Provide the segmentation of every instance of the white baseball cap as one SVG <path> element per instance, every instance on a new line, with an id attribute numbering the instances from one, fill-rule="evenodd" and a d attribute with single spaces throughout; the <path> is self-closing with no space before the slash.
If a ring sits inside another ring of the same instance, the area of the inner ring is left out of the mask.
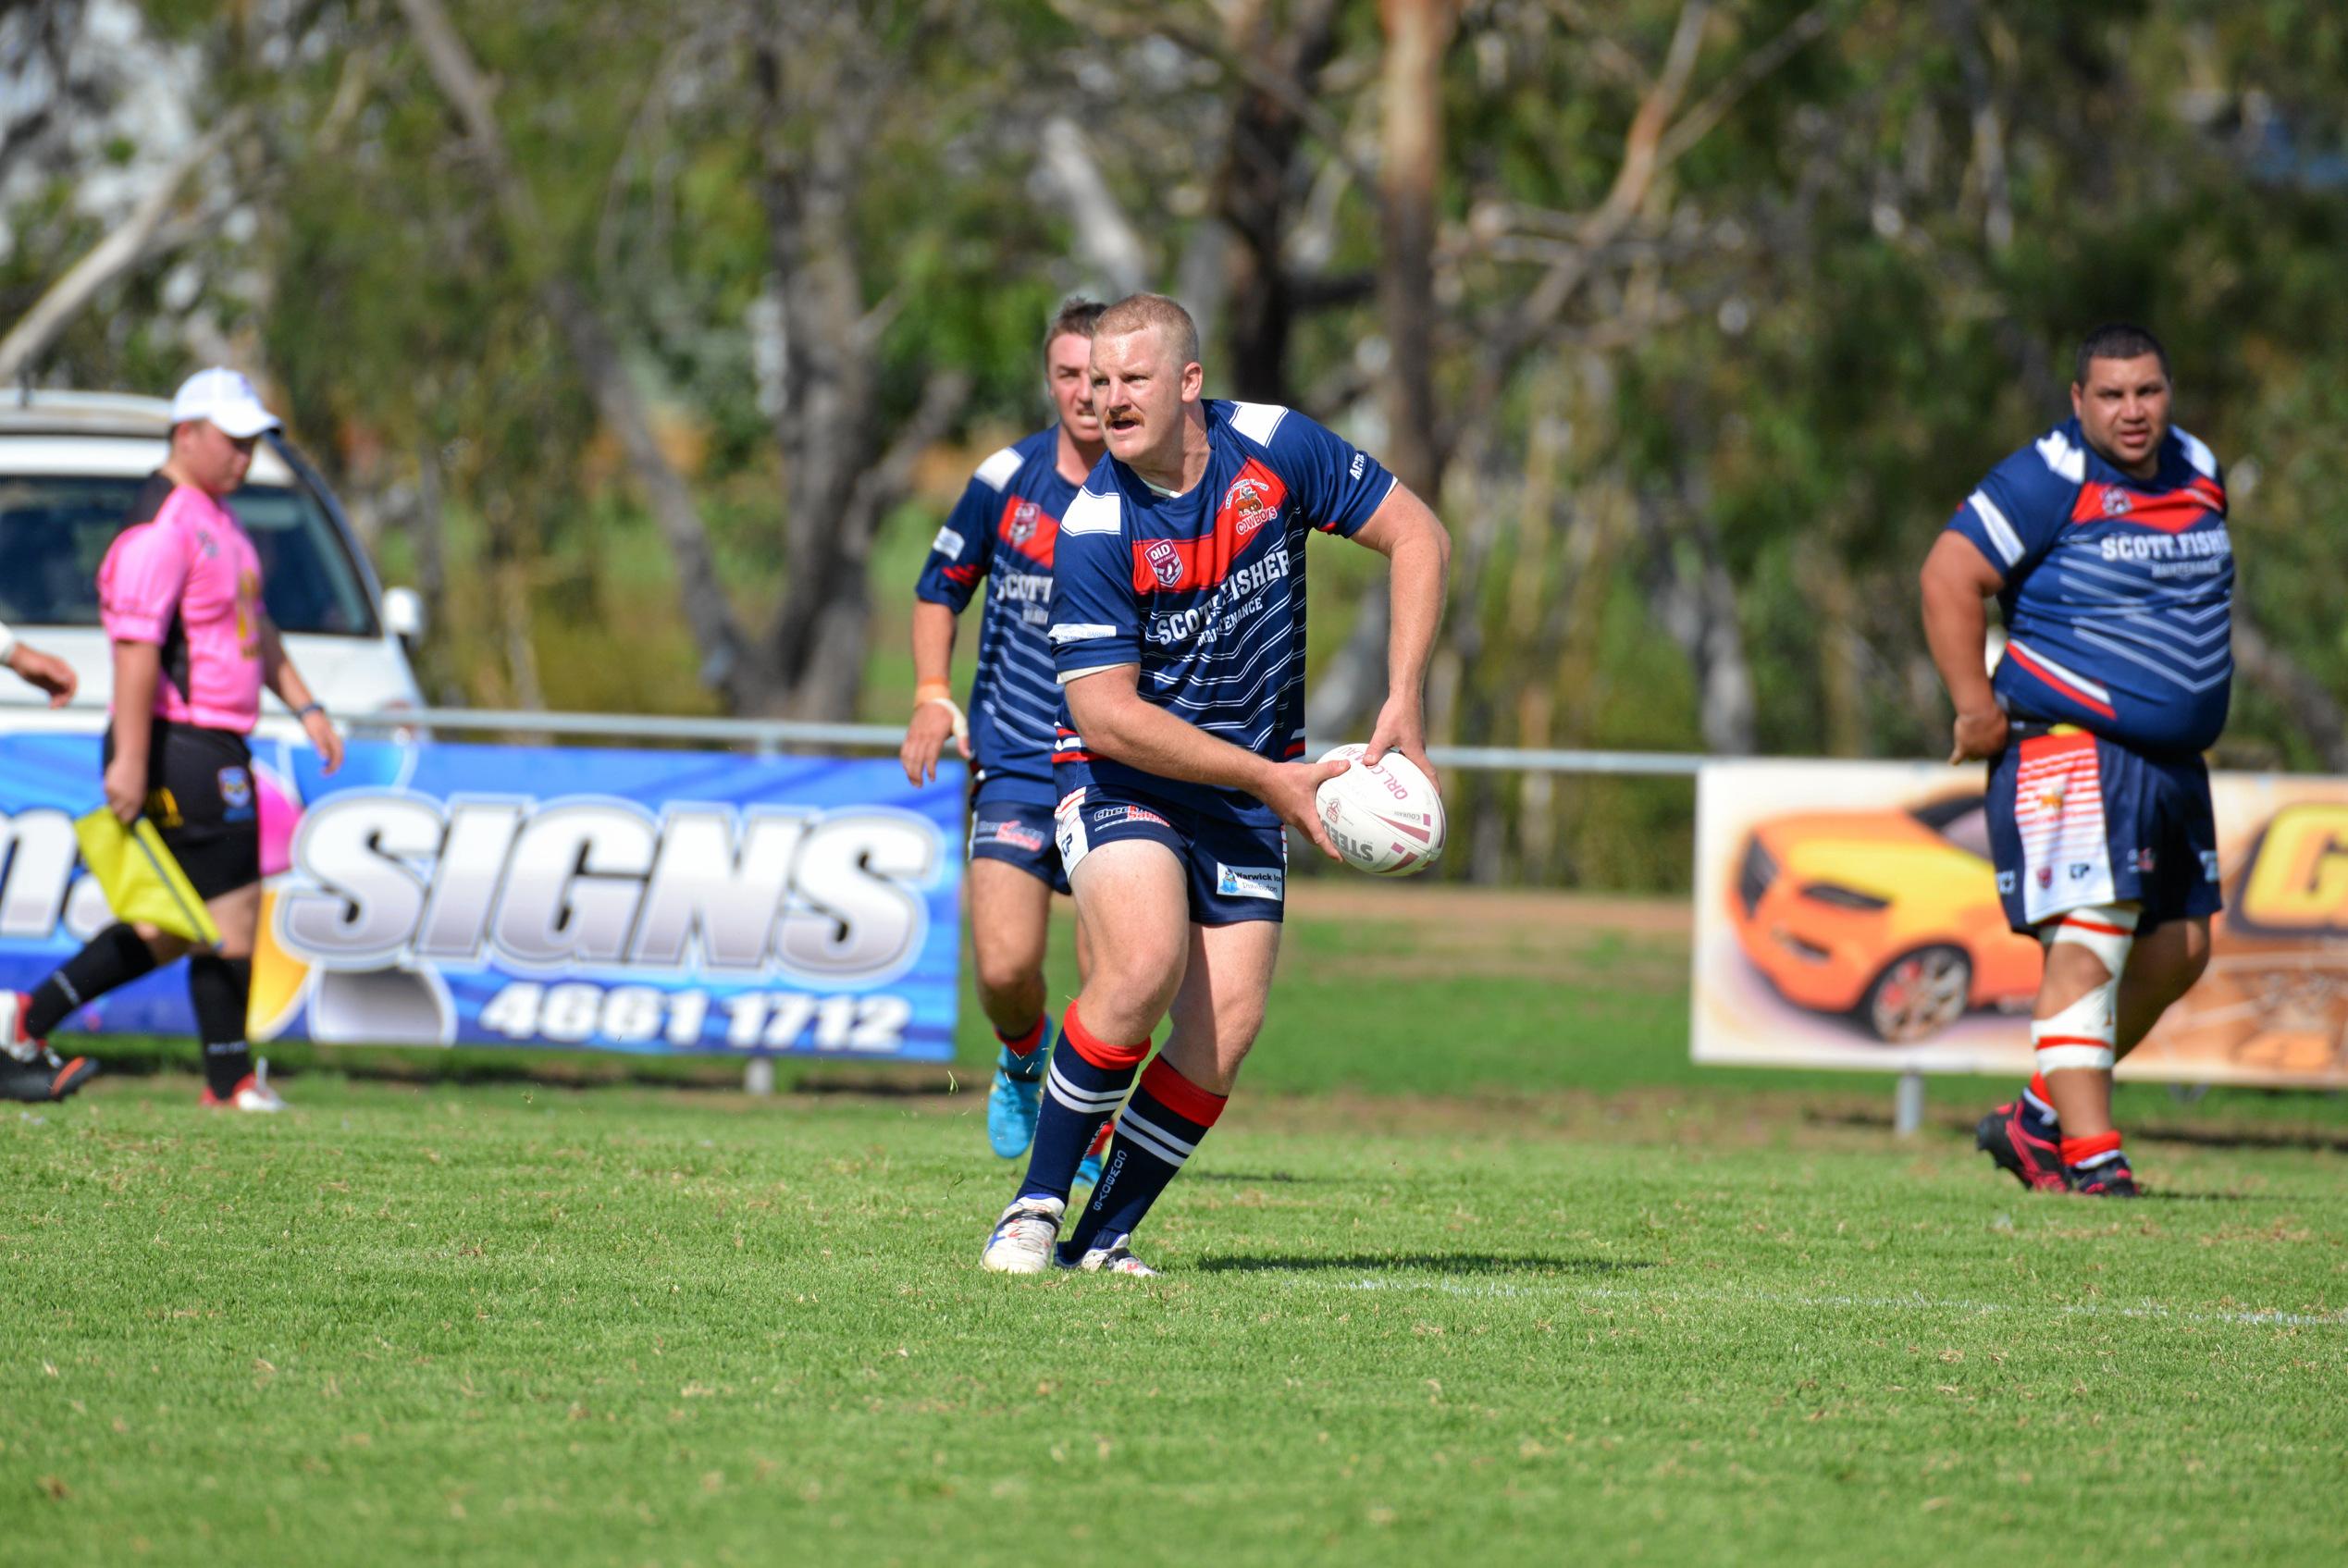
<path id="1" fill-rule="evenodd" d="M 280 426 L 280 421 L 263 405 L 250 381 L 241 372 L 216 365 L 195 373 L 179 387 L 172 401 L 171 420 L 174 425 L 201 419 L 211 423 L 230 438 L 241 439 Z"/>

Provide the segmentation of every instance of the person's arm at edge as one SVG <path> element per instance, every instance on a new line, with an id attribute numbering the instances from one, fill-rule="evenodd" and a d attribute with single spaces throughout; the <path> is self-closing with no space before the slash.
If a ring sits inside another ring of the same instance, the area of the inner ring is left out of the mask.
<path id="1" fill-rule="evenodd" d="M 0 663 L 49 696 L 51 708 L 67 706 L 78 689 L 78 673 L 68 661 L 19 641 L 5 623 L 0 623 Z"/>
<path id="2" fill-rule="evenodd" d="M 900 756 L 909 782 L 919 786 L 933 777 L 945 738 L 954 737 L 960 756 L 967 761 L 970 757 L 966 719 L 952 696 L 951 662 L 959 615 L 951 605 L 917 599 L 912 610 L 910 636 L 915 673 L 914 709 Z"/>
<path id="3" fill-rule="evenodd" d="M 324 761 L 323 772 L 329 776 L 338 771 L 342 761 L 343 745 L 339 732 L 288 656 L 275 624 L 264 615 L 261 624 L 261 643 L 266 685 L 297 715 L 310 741 Z"/>
<path id="4" fill-rule="evenodd" d="M 1352 536 L 1353 540 L 1387 557 L 1390 562 L 1389 695 L 1380 710 L 1363 760 L 1375 765 L 1390 748 L 1402 750 L 1440 790 L 1440 783 L 1426 753 L 1425 680 L 1445 605 L 1450 546 L 1449 532 L 1429 506 L 1398 481 L 1366 523 Z"/>
<path id="5" fill-rule="evenodd" d="M 1992 758 L 2007 744 L 2008 721 L 1996 702 L 1985 661 L 1988 620 L 1985 601 L 2004 587 L 2003 574 L 1969 539 L 1955 532 L 1943 532 L 1929 553 L 1920 574 L 1923 625 L 1930 652 L 1955 710 L 1950 763 Z"/>
<path id="6" fill-rule="evenodd" d="M 1333 858 L 1338 855 L 1318 819 L 1315 796 L 1320 783 L 1344 772 L 1348 763 L 1276 763 L 1205 732 L 1139 696 L 1139 666 L 1122 663 L 1086 671 L 1064 682 L 1070 713 L 1087 748 L 1158 777 L 1242 791 L 1257 797 Z"/>

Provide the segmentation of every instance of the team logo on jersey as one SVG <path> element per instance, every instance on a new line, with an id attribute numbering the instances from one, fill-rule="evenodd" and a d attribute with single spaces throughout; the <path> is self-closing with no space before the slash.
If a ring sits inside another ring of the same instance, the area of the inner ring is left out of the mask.
<path id="1" fill-rule="evenodd" d="M 1242 544 L 1267 522 L 1277 516 L 1277 503 L 1269 502 L 1265 488 L 1254 478 L 1244 474 L 1231 485 L 1225 497 L 1224 505 L 1232 510 L 1235 517 L 1235 537 Z"/>
<path id="2" fill-rule="evenodd" d="M 1015 546 L 1023 544 L 1034 537 L 1040 523 L 1041 510 L 1032 500 L 1018 502 L 1004 527 L 1004 537 Z"/>
<path id="3" fill-rule="evenodd" d="M 1180 580 L 1183 569 L 1181 556 L 1171 539 L 1160 539 L 1149 542 L 1144 550 L 1144 560 L 1158 584 L 1171 588 Z"/>
<path id="4" fill-rule="evenodd" d="M 2105 488 L 2102 498 L 2102 510 L 2105 516 L 2113 517 L 2126 515 L 2133 509 L 2133 500 L 2129 492 L 2117 487 Z"/>
<path id="5" fill-rule="evenodd" d="M 1277 520 L 1287 493 L 1283 481 L 1259 462 L 1250 458 L 1229 487 L 1217 509 L 1217 534 L 1230 538 L 1233 549 L 1245 544 L 1260 528 Z"/>

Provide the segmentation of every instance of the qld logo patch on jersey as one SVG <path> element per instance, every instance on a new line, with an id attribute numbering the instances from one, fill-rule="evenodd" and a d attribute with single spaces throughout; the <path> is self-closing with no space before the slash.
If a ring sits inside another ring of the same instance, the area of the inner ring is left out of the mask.
<path id="1" fill-rule="evenodd" d="M 1181 579 L 1184 565 L 1180 553 L 1171 539 L 1158 539 L 1148 542 L 1143 551 L 1144 562 L 1160 586 L 1169 587 L 1176 586 Z"/>

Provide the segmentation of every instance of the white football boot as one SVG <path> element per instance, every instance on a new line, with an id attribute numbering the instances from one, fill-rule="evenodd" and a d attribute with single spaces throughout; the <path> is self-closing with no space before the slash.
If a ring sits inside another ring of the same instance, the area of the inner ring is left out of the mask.
<path id="1" fill-rule="evenodd" d="M 1074 1263 L 1063 1266 L 1083 1272 L 1101 1273 L 1134 1278 L 1160 1278 L 1160 1272 L 1143 1263 L 1131 1252 L 1128 1235 L 1118 1235 L 1087 1250 Z"/>
<path id="2" fill-rule="evenodd" d="M 258 1058 L 255 1063 L 254 1071 L 241 1079 L 228 1097 L 218 1097 L 207 1087 L 201 1096 L 200 1104 L 209 1108 L 232 1108 L 240 1111 L 272 1114 L 287 1110 L 287 1104 L 268 1082 L 266 1058 Z"/>
<path id="3" fill-rule="evenodd" d="M 982 1250 L 982 1266 L 991 1271 L 1026 1275 L 1045 1273 L 1052 1267 L 1055 1247 L 1065 1211 L 1064 1202 L 1047 1197 L 1018 1198 L 1000 1216 Z"/>

